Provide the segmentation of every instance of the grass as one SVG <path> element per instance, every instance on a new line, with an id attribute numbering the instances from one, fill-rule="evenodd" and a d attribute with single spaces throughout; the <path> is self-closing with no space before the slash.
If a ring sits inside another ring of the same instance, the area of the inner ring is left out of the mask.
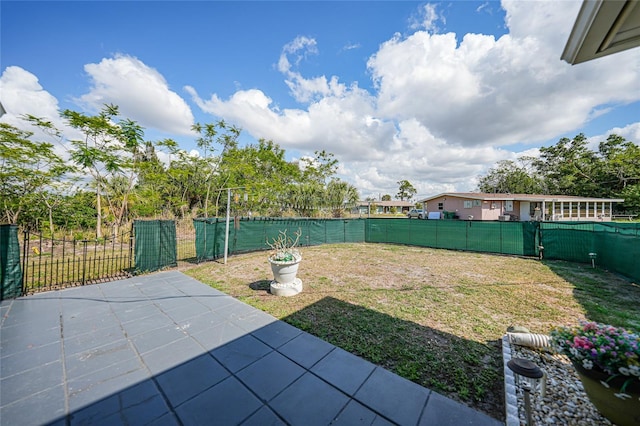
<path id="1" fill-rule="evenodd" d="M 264 252 L 231 256 L 226 265 L 214 261 L 185 271 L 189 275 L 333 344 L 405 377 L 500 419 L 504 417 L 501 339 L 509 325 L 522 325 L 537 333 L 548 333 L 553 326 L 575 323 L 580 319 L 589 319 L 640 330 L 640 287 L 620 277 L 587 265 L 523 258 L 393 245 L 363 243 L 330 245 L 303 248 L 303 258 L 298 275 L 304 283 L 304 292 L 292 298 L 281 298 L 271 295 L 268 290 L 272 275 Z"/>

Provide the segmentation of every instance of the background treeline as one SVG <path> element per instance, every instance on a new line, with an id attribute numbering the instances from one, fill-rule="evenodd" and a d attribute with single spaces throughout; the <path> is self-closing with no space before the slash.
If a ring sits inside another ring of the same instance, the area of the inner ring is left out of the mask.
<path id="1" fill-rule="evenodd" d="M 481 192 L 496 193 L 573 195 L 586 197 L 625 198 L 624 203 L 615 207 L 620 210 L 636 213 L 640 211 L 640 148 L 634 143 L 614 134 L 610 135 L 607 140 L 599 143 L 596 151 L 589 148 L 586 137 L 581 133 L 572 139 L 562 138 L 553 146 L 540 148 L 540 157 L 522 157 L 515 161 L 501 161 L 484 176 L 479 176 L 478 188 Z"/>
<path id="2" fill-rule="evenodd" d="M 17 223 L 24 229 L 67 234 L 89 230 L 96 236 L 115 235 L 137 218 L 189 218 L 221 216 L 226 213 L 227 188 L 234 188 L 231 205 L 231 215 L 329 217 L 342 217 L 360 198 L 355 187 L 335 177 L 338 164 L 333 155 L 324 151 L 316 152 L 314 157 L 291 161 L 285 160 L 285 151 L 272 141 L 264 140 L 242 147 L 238 143 L 241 130 L 222 121 L 192 126 L 200 155 L 194 155 L 183 150 L 173 140 L 145 141 L 143 128 L 134 121 L 121 117 L 116 106 L 107 105 L 97 115 L 88 115 L 67 109 L 60 114 L 70 129 L 66 136 L 50 122 L 34 116 L 22 117 L 41 131 L 39 140 L 34 140 L 34 133 L 22 130 L 6 123 L 0 123 L 0 223 Z M 531 193 L 625 198 L 625 203 L 616 207 L 629 212 L 640 212 L 640 147 L 614 134 L 598 145 L 598 151 L 589 150 L 585 136 L 581 134 L 572 139 L 563 138 L 554 146 L 540 148 L 540 157 L 523 157 L 515 161 L 502 161 L 478 179 L 480 192 Z"/>
<path id="3" fill-rule="evenodd" d="M 277 216 L 320 216 L 339 217 L 360 198 L 355 187 L 336 178 L 337 161 L 331 153 L 317 151 L 314 157 L 291 162 L 285 159 L 285 151 L 272 141 L 264 140 L 242 147 L 237 143 L 241 130 L 222 121 L 211 124 L 193 126 L 200 155 L 193 155 L 179 148 L 174 140 L 149 141 L 144 139 L 144 129 L 132 120 L 120 117 L 116 106 L 108 105 L 97 115 L 87 115 L 67 109 L 61 115 L 76 137 L 65 135 L 50 122 L 34 116 L 24 116 L 26 120 L 47 134 L 51 141 L 33 140 L 34 133 L 21 130 L 6 123 L 0 123 L 0 178 L 2 223 L 17 223 L 24 229 L 39 230 L 51 233 L 92 230 L 99 239 L 104 235 L 115 235 L 135 218 L 176 218 L 211 217 L 226 214 L 227 188 L 234 188 L 231 203 L 232 215 Z"/>

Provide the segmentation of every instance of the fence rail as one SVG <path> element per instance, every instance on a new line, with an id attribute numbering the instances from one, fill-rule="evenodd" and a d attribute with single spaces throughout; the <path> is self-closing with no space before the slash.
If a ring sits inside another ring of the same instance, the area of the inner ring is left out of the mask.
<path id="1" fill-rule="evenodd" d="M 130 277 L 132 273 L 133 259 L 133 236 L 131 230 L 115 237 L 93 240 L 79 240 L 55 239 L 46 237 L 42 234 L 33 234 L 25 231 L 21 240 L 22 293 L 24 294 L 64 287 L 94 283 Z"/>

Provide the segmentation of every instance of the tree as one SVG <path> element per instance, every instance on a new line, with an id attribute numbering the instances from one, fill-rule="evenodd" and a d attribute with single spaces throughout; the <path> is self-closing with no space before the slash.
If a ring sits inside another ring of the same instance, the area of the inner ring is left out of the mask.
<path id="1" fill-rule="evenodd" d="M 289 185 L 289 191 L 282 194 L 281 205 L 286 206 L 292 209 L 298 214 L 304 217 L 312 217 L 314 212 L 322 205 L 322 201 L 325 194 L 323 186 L 319 182 L 313 181 L 300 183 Z"/>
<path id="2" fill-rule="evenodd" d="M 64 196 L 64 200 L 53 212 L 53 220 L 58 226 L 66 230 L 84 230 L 95 229 L 96 225 L 97 215 L 95 209 L 95 194 L 92 192 L 78 189 L 72 194 Z"/>
<path id="3" fill-rule="evenodd" d="M 518 159 L 520 164 L 508 160 L 499 162 L 484 176 L 479 176 L 478 188 L 483 192 L 514 193 L 534 193 L 568 195 L 603 198 L 625 198 L 624 208 L 633 211 L 640 209 L 640 147 L 634 143 L 614 134 L 608 136 L 607 140 L 599 143 L 597 151 L 590 149 L 584 134 L 579 134 L 572 139 L 562 138 L 554 146 L 542 147 L 538 158 L 523 157 Z"/>
<path id="4" fill-rule="evenodd" d="M 543 189 L 546 194 L 591 196 L 598 197 L 603 195 L 603 188 L 600 183 L 600 173 L 602 165 L 599 157 L 587 147 L 586 137 L 582 133 L 577 135 L 572 139 L 562 138 L 553 146 L 540 148 L 540 157 L 532 162 L 543 179 Z"/>
<path id="5" fill-rule="evenodd" d="M 381 201 L 391 201 L 391 196 L 390 194 L 386 194 L 382 196 Z"/>
<path id="6" fill-rule="evenodd" d="M 330 178 L 336 173 L 338 161 L 336 160 L 334 154 L 324 151 L 315 151 L 315 155 L 314 159 L 306 158 L 299 160 L 299 166 L 303 173 L 302 178 L 303 181 L 314 181 L 325 185 Z"/>
<path id="7" fill-rule="evenodd" d="M 620 136 L 612 134 L 603 142 L 599 144 L 598 152 L 602 160 L 603 166 L 601 177 L 602 184 L 610 189 L 612 196 L 618 196 L 625 199 L 623 208 L 630 211 L 640 211 L 640 147 Z"/>
<path id="8" fill-rule="evenodd" d="M 478 177 L 478 188 L 480 192 L 489 193 L 535 194 L 541 192 L 542 188 L 538 179 L 533 176 L 533 172 L 529 171 L 525 165 L 533 159 L 523 157 L 519 159 L 523 165 L 519 165 L 515 162 L 511 160 L 503 160 L 498 162 L 496 166 L 490 169 L 486 175 Z"/>
<path id="9" fill-rule="evenodd" d="M 417 191 L 413 186 L 408 180 L 403 180 L 396 182 L 399 186 L 399 191 L 394 198 L 404 201 L 405 199 L 409 199 L 415 195 Z"/>
<path id="10" fill-rule="evenodd" d="M 620 197 L 624 198 L 623 208 L 627 211 L 636 212 L 640 212 L 640 182 L 632 185 L 627 185 L 619 194 Z"/>
<path id="11" fill-rule="evenodd" d="M 206 194 L 204 198 L 204 204 L 203 208 L 205 217 L 209 215 L 209 200 L 213 181 L 213 177 L 218 171 L 222 157 L 226 151 L 236 148 L 238 144 L 237 140 L 241 132 L 240 129 L 234 126 L 228 126 L 222 119 L 216 123 L 211 123 L 203 125 L 197 123 L 192 126 L 192 130 L 200 134 L 196 141 L 197 146 L 203 150 L 203 154 L 205 170 L 202 170 L 206 184 Z M 216 143 L 221 146 L 221 153 L 218 157 L 214 155 Z M 219 200 L 221 192 L 218 191 L 216 199 L 216 213 Z"/>
<path id="12" fill-rule="evenodd" d="M 78 140 L 71 140 L 69 149 L 71 160 L 84 171 L 92 176 L 96 195 L 96 211 L 97 215 L 96 230 L 96 237 L 101 239 L 103 221 L 102 198 L 105 197 L 108 209 L 113 216 L 114 228 L 114 234 L 122 223 L 128 202 L 128 197 L 133 188 L 136 177 L 134 163 L 143 141 L 144 131 L 136 122 L 128 119 L 121 119 L 116 124 L 115 119 L 119 114 L 118 107 L 113 105 L 105 105 L 98 115 L 92 116 L 66 109 L 61 115 L 66 119 L 69 126 L 78 130 L 84 135 L 84 139 Z M 116 198 L 106 189 L 110 179 L 119 181 L 119 193 Z"/>
<path id="13" fill-rule="evenodd" d="M 285 152 L 280 146 L 269 140 L 260 139 L 257 144 L 250 144 L 241 148 L 237 147 L 226 151 L 223 155 L 219 174 L 228 187 L 243 187 L 241 191 L 247 194 L 247 201 L 242 203 L 242 208 L 248 211 L 258 211 L 268 215 L 274 214 L 284 195 L 288 192 L 291 185 L 300 181 L 300 171 L 296 164 L 286 161 Z"/>
<path id="14" fill-rule="evenodd" d="M 607 139 L 605 142 L 600 142 L 598 152 L 603 162 L 603 174 L 607 184 L 615 191 L 624 189 L 628 185 L 640 182 L 640 147 L 622 137 L 612 134 Z"/>
<path id="15" fill-rule="evenodd" d="M 327 186 L 325 199 L 332 211 L 333 217 L 342 217 L 346 206 L 349 205 L 355 205 L 359 199 L 359 195 L 357 189 L 352 185 L 348 184 L 348 183 L 338 179 L 332 179 Z"/>
<path id="16" fill-rule="evenodd" d="M 55 152 L 52 144 L 39 141 L 30 141 L 34 133 L 21 130 L 6 123 L 0 123 L 0 180 L 2 217 L 1 221 L 7 223 L 18 223 L 21 215 L 30 205 L 36 203 L 39 194 L 62 180 L 64 176 L 72 170 Z"/>
<path id="17" fill-rule="evenodd" d="M 93 180 L 92 184 L 95 191 L 96 209 L 97 218 L 96 223 L 96 238 L 102 238 L 103 213 L 102 198 L 106 198 L 108 211 L 112 214 L 114 222 L 114 230 L 122 224 L 129 194 L 133 188 L 136 176 L 135 159 L 140 153 L 144 133 L 143 128 L 134 121 L 127 119 L 122 119 L 115 121 L 119 114 L 118 107 L 114 105 L 105 105 L 98 115 L 93 116 L 67 109 L 60 114 L 69 126 L 79 131 L 83 135 L 83 139 L 73 139 L 62 145 L 67 149 L 71 160 L 78 168 L 80 172 L 89 175 Z M 119 201 L 110 197 L 106 189 L 107 181 L 117 176 L 124 177 L 127 183 L 124 195 Z M 33 116 L 26 116 L 30 122 L 56 137 L 63 143 L 63 136 L 50 122 Z"/>

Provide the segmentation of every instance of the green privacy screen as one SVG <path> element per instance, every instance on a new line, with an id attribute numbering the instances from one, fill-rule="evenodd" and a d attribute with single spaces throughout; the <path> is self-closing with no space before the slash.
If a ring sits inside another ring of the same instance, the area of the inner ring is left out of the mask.
<path id="1" fill-rule="evenodd" d="M 176 231 L 175 221 L 170 220 L 152 220 L 146 221 L 138 220 L 134 222 L 135 248 L 135 273 L 155 271 L 167 267 L 172 267 L 177 266 L 177 254 Z"/>
<path id="2" fill-rule="evenodd" d="M 395 219 L 368 219 L 366 242 L 394 243 L 437 248 L 531 256 L 536 256 L 538 252 L 538 241 L 537 222 L 490 222 L 447 220 L 417 220 Z"/>
<path id="3" fill-rule="evenodd" d="M 20 248 L 18 240 L 18 229 L 17 225 L 0 225 L 0 300 L 8 299 L 18 297 L 22 295 L 22 270 L 20 266 Z"/>
<path id="4" fill-rule="evenodd" d="M 540 226 L 541 243 L 544 247 L 544 257 L 548 259 L 556 259 L 584 263 L 591 263 L 590 253 L 595 254 L 595 265 L 619 273 L 640 281 L 640 223 L 594 222 L 542 222 Z"/>
<path id="5" fill-rule="evenodd" d="M 452 220 L 362 219 L 303 219 L 253 218 L 230 221 L 229 240 L 229 254 L 268 249 L 266 241 L 276 237 L 281 230 L 292 236 L 298 229 L 302 232 L 300 246 L 347 242 L 391 243 L 436 248 L 525 256 L 538 256 L 542 246 L 544 258 L 584 263 L 591 263 L 589 253 L 596 253 L 596 264 L 600 267 L 620 273 L 634 279 L 640 279 L 640 223 L 570 222 L 493 222 Z M 196 234 L 196 253 L 198 261 L 216 259 L 224 256 L 225 218 L 194 219 Z"/>
<path id="6" fill-rule="evenodd" d="M 295 238 L 295 233 L 301 231 L 299 246 L 306 246 L 346 242 L 364 242 L 366 219 L 301 219 L 259 218 L 244 218 L 239 220 L 230 220 L 229 227 L 229 254 L 233 254 L 268 249 L 267 241 L 271 241 L 278 236 L 280 231 L 286 232 L 288 237 Z M 198 261 L 215 259 L 224 257 L 224 246 L 226 227 L 226 218 L 211 218 L 209 219 L 194 219 L 194 226 L 196 233 L 196 256 Z"/>

